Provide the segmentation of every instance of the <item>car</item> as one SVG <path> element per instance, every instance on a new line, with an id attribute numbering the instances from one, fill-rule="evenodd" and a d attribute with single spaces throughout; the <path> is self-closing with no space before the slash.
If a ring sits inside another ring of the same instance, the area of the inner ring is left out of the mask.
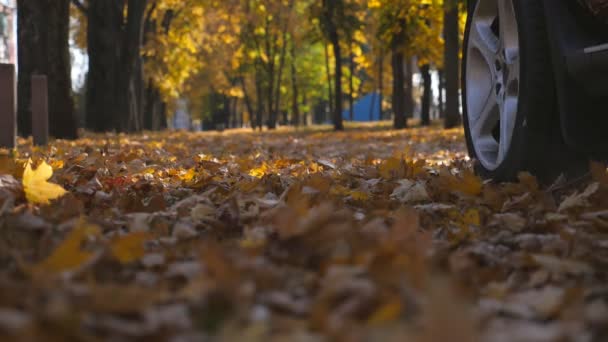
<path id="1" fill-rule="evenodd" d="M 501 181 L 514 180 L 522 170 L 530 172 L 544 182 L 551 182 L 560 175 L 577 176 L 586 174 L 590 160 L 607 160 L 608 153 L 608 0 L 469 0 L 467 21 L 463 46 L 463 61 L 461 71 L 463 117 L 467 147 L 478 173 L 485 178 Z"/>

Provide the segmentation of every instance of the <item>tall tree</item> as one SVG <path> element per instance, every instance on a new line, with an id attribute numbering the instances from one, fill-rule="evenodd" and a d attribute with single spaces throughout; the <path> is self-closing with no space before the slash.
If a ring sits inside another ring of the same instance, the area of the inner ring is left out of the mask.
<path id="1" fill-rule="evenodd" d="M 298 78 L 297 74 L 298 74 L 296 63 L 297 59 L 295 43 L 292 41 L 290 52 L 291 62 L 291 71 L 292 101 L 291 108 L 293 117 L 292 121 L 294 126 L 298 127 L 300 124 L 300 114 L 299 97 Z"/>
<path id="2" fill-rule="evenodd" d="M 340 43 L 340 37 L 339 28 L 340 18 L 343 14 L 344 6 L 343 0 L 322 0 L 322 13 L 321 20 L 322 30 L 332 47 L 334 59 L 334 93 L 333 91 L 334 101 L 332 119 L 335 130 L 343 130 L 343 117 L 342 119 L 343 105 L 342 74 L 342 55 Z"/>
<path id="3" fill-rule="evenodd" d="M 86 12 L 88 21 L 87 44 L 89 59 L 89 71 L 87 81 L 87 108 L 86 119 L 87 127 L 95 131 L 106 131 L 110 130 L 125 131 L 134 131 L 142 128 L 142 99 L 143 79 L 141 75 L 141 49 L 143 41 L 143 27 L 147 0 L 88 0 L 88 7 L 81 6 Z"/>
<path id="4" fill-rule="evenodd" d="M 439 118 L 444 119 L 445 110 L 444 101 L 445 96 L 444 95 L 445 84 L 444 79 L 444 73 L 443 69 L 442 69 L 437 70 L 439 84 L 438 82 L 438 96 L 439 104 L 438 102 L 439 112 Z"/>
<path id="5" fill-rule="evenodd" d="M 69 50 L 69 0 L 17 0 L 18 26 L 18 62 L 19 66 L 18 83 L 18 127 L 21 135 L 26 136 L 31 135 L 31 76 L 35 74 L 46 75 L 48 83 L 49 127 L 49 135 L 59 138 L 73 139 L 77 137 L 77 122 L 75 117 L 73 100 L 71 96 L 71 72 Z"/>
<path id="6" fill-rule="evenodd" d="M 405 59 L 404 46 L 406 41 L 405 30 L 405 20 L 401 20 L 401 24 L 403 25 L 403 29 L 396 31 L 393 36 L 391 45 L 393 80 L 392 99 L 392 103 L 394 115 L 394 128 L 399 129 L 407 128 L 407 120 L 405 110 L 406 101 L 405 86 Z"/>
<path id="7" fill-rule="evenodd" d="M 430 117 L 430 112 L 432 92 L 432 81 L 429 64 L 424 64 L 420 69 L 421 75 L 423 82 L 423 91 L 421 107 L 421 126 L 429 126 L 431 122 Z"/>
<path id="8" fill-rule="evenodd" d="M 459 55 L 459 20 L 458 5 L 456 0 L 444 0 L 444 30 L 445 50 L 444 61 L 445 83 L 446 98 L 445 119 L 444 124 L 445 128 L 450 128 L 458 126 L 461 122 L 459 99 L 459 64 L 460 60 Z"/>
<path id="9" fill-rule="evenodd" d="M 349 120 L 352 121 L 354 120 L 354 85 L 355 63 L 354 44 L 352 37 L 349 37 L 348 43 L 349 51 L 349 73 L 348 77 L 349 85 L 349 92 L 348 96 L 349 108 Z"/>
<path id="10" fill-rule="evenodd" d="M 412 56 L 416 56 L 420 60 L 424 60 L 429 64 L 437 59 L 442 45 L 440 41 L 440 24 L 443 14 L 442 0 L 375 0 L 369 2 L 368 6 L 378 12 L 379 24 L 377 35 L 379 40 L 386 46 L 390 48 L 392 56 L 394 128 L 406 128 L 406 120 L 413 112 L 412 78 L 413 74 Z"/>
<path id="11" fill-rule="evenodd" d="M 380 47 L 378 62 L 378 101 L 379 119 L 381 120 L 383 117 L 383 113 L 384 91 L 384 49 Z M 370 116 L 371 117 L 371 113 Z"/>

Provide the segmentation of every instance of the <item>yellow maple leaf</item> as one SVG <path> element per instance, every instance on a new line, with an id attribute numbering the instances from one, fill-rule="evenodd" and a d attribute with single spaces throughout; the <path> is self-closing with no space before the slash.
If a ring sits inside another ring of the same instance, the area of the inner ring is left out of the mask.
<path id="1" fill-rule="evenodd" d="M 145 253 L 144 244 L 150 237 L 147 232 L 134 232 L 120 237 L 116 239 L 111 243 L 110 248 L 111 254 L 119 261 L 124 264 L 126 264 L 141 258 Z"/>
<path id="2" fill-rule="evenodd" d="M 66 190 L 59 185 L 48 182 L 48 180 L 52 177 L 53 173 L 52 167 L 43 161 L 34 171 L 31 166 L 32 163 L 30 158 L 27 163 L 23 173 L 23 179 L 22 181 L 27 200 L 31 203 L 40 204 L 47 204 L 52 200 L 56 199 L 62 196 L 66 193 Z"/>
<path id="3" fill-rule="evenodd" d="M 49 274 L 56 274 L 75 270 L 89 262 L 95 256 L 94 252 L 83 250 L 82 245 L 89 237 L 100 235 L 101 231 L 97 225 L 86 224 L 82 223 L 72 230 L 58 247 L 44 260 L 31 268 L 32 274 L 36 275 Z"/>

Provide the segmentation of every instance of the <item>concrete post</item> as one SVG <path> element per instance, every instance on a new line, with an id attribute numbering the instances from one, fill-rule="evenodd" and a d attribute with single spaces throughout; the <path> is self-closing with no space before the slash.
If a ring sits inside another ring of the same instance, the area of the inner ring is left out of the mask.
<path id="1" fill-rule="evenodd" d="M 16 147 L 16 136 L 17 132 L 16 119 L 16 97 L 15 66 L 12 64 L 0 64 L 0 148 L 7 148 L 11 149 Z"/>

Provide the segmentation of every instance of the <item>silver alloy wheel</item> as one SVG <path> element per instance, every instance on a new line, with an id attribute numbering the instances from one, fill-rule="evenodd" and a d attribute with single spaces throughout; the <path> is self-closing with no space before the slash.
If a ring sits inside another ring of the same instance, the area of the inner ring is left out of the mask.
<path id="1" fill-rule="evenodd" d="M 511 145 L 518 109 L 520 70 L 519 45 L 519 34 L 512 0 L 478 0 L 471 19 L 469 35 L 466 65 L 466 96 L 470 135 L 476 152 L 477 158 L 485 168 L 491 171 L 496 170 L 505 159 Z"/>

